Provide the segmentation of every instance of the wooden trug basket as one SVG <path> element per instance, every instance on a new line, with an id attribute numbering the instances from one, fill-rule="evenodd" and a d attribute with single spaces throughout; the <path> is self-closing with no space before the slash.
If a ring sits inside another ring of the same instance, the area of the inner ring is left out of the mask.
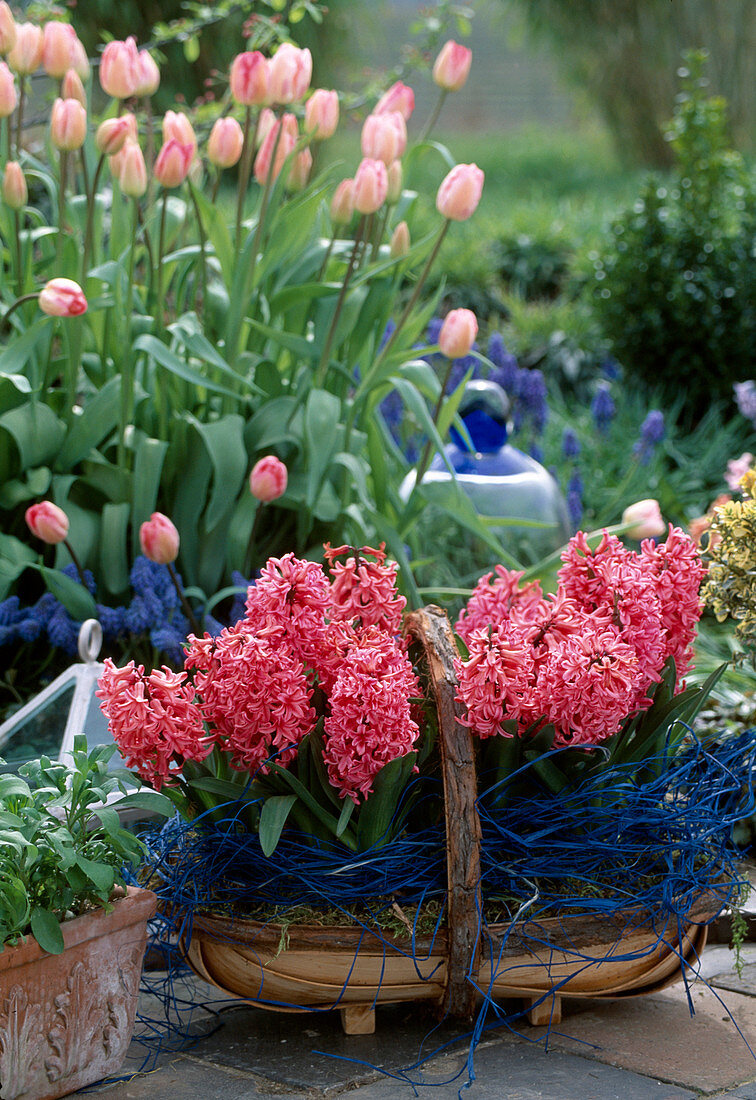
<path id="1" fill-rule="evenodd" d="M 519 997 L 525 1002 L 531 1024 L 558 1023 L 561 1016 L 561 997 L 626 997 L 652 992 L 679 979 L 684 960 L 695 960 L 706 942 L 706 923 L 721 908 L 722 898 L 707 893 L 699 898 L 680 931 L 676 920 L 632 909 L 608 918 L 571 917 L 524 921 L 514 926 L 487 924 L 485 939 L 481 936 L 480 821 L 476 807 L 477 789 L 473 740 L 469 729 L 461 724 L 453 662 L 457 651 L 449 622 L 443 610 L 431 606 L 406 615 L 405 632 L 423 649 L 437 712 L 445 801 L 448 891 L 446 928 L 430 939 L 402 937 L 373 933 L 362 927 L 280 925 L 196 914 L 185 956 L 197 974 L 231 994 L 272 1011 L 296 1012 L 339 1008 L 347 1034 L 374 1032 L 376 1005 L 421 1000 L 436 1002 L 442 1014 L 467 1020 L 474 1017 L 482 989 L 497 997 Z"/>

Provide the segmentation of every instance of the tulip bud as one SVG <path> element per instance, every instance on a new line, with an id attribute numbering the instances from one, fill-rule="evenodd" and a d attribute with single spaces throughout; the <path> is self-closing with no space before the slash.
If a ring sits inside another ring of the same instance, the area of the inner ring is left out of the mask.
<path id="1" fill-rule="evenodd" d="M 286 159 L 294 150 L 298 135 L 296 117 L 291 114 L 285 114 L 282 120 L 276 122 L 267 134 L 257 154 L 254 164 L 254 172 L 255 178 L 259 184 L 264 185 L 269 178 L 276 179 L 280 172 Z M 271 164 L 274 150 L 275 148 L 275 162 Z"/>
<path id="2" fill-rule="evenodd" d="M 117 176 L 121 190 L 126 195 L 135 199 L 144 195 L 147 189 L 147 172 L 143 154 L 139 143 L 128 137 L 119 154 L 110 158 L 111 169 L 117 169 Z M 117 160 L 117 164 L 112 163 Z"/>
<path id="3" fill-rule="evenodd" d="M 237 103 L 246 106 L 262 105 L 270 101 L 268 96 L 269 80 L 269 63 L 260 51 L 245 51 L 237 56 L 232 63 L 230 74 L 230 88 L 232 96 Z"/>
<path id="4" fill-rule="evenodd" d="M 622 516 L 622 525 L 631 524 L 626 533 L 631 538 L 639 540 L 664 535 L 667 529 L 661 513 L 658 501 L 652 498 L 639 501 L 627 507 Z"/>
<path id="5" fill-rule="evenodd" d="M 69 528 L 69 521 L 67 515 L 60 507 L 49 501 L 43 501 L 28 508 L 25 513 L 25 520 L 32 534 L 47 544 L 54 545 L 64 541 L 67 536 Z"/>
<path id="6" fill-rule="evenodd" d="M 259 460 L 252 469 L 249 480 L 251 493 L 255 498 L 263 503 L 268 503 L 282 496 L 287 487 L 288 474 L 286 465 L 273 455 L 267 455 Z"/>
<path id="7" fill-rule="evenodd" d="M 31 23 L 16 24 L 16 39 L 14 45 L 8 54 L 8 64 L 18 75 L 29 75 L 38 69 L 41 63 L 43 47 L 43 32 L 41 28 Z"/>
<path id="8" fill-rule="evenodd" d="M 305 107 L 305 131 L 309 139 L 315 141 L 324 140 L 332 136 L 337 127 L 339 119 L 339 104 L 337 92 L 323 89 L 316 89 L 308 100 Z"/>
<path id="9" fill-rule="evenodd" d="M 163 118 L 162 129 L 163 140 L 165 144 L 172 139 L 183 145 L 191 145 L 196 152 L 197 144 L 196 136 L 190 121 L 184 113 L 168 110 Z"/>
<path id="10" fill-rule="evenodd" d="M 256 148 L 260 148 L 264 142 L 268 134 L 276 124 L 276 116 L 273 110 L 268 107 L 264 107 L 261 111 L 258 119 L 255 136 L 256 144 Z"/>
<path id="11" fill-rule="evenodd" d="M 302 99 L 306 93 L 309 86 L 312 72 L 312 59 L 309 49 L 300 49 L 291 43 L 283 42 L 269 62 L 269 83 L 268 87 L 269 103 L 288 104 Z"/>
<path id="12" fill-rule="evenodd" d="M 87 311 L 87 301 L 81 287 L 74 281 L 67 278 L 59 277 L 49 281 L 38 296 L 38 303 L 41 311 L 50 316 L 65 317 L 77 316 Z"/>
<path id="13" fill-rule="evenodd" d="M 386 113 L 369 115 L 364 124 L 361 137 L 361 148 L 363 156 L 370 159 L 381 160 L 387 166 L 402 156 L 406 148 L 407 140 L 406 124 L 400 112 L 384 112 Z"/>
<path id="14" fill-rule="evenodd" d="M 124 41 L 115 40 L 107 44 L 102 55 L 99 72 L 100 83 L 106 94 L 118 99 L 126 99 L 134 95 L 140 83 L 141 75 L 138 53 L 134 37 L 130 36 Z"/>
<path id="15" fill-rule="evenodd" d="M 68 70 L 73 67 L 74 57 L 74 43 L 77 39 L 76 32 L 70 24 L 59 21 L 53 20 L 45 24 L 43 31 L 42 64 L 47 74 L 54 79 L 62 79 Z"/>
<path id="16" fill-rule="evenodd" d="M 470 49 L 452 41 L 447 41 L 442 48 L 434 64 L 431 77 L 438 86 L 447 91 L 457 91 L 463 87 L 467 79 L 471 65 L 472 53 Z"/>
<path id="17" fill-rule="evenodd" d="M 380 114 L 388 112 L 399 111 L 406 123 L 414 110 L 415 99 L 413 90 L 408 86 L 396 81 L 379 100 L 374 109 L 374 114 Z"/>
<path id="18" fill-rule="evenodd" d="M 153 512 L 149 521 L 145 521 L 140 527 L 140 543 L 143 554 L 151 561 L 158 564 L 168 564 L 174 562 L 178 555 L 180 541 L 178 532 L 175 526 L 169 518 L 158 512 Z"/>
<path id="19" fill-rule="evenodd" d="M 388 167 L 387 172 L 388 187 L 387 194 L 387 202 L 392 205 L 397 203 L 402 194 L 403 173 L 401 161 L 397 159 L 392 162 Z"/>
<path id="20" fill-rule="evenodd" d="M 467 309 L 457 309 L 449 312 L 443 322 L 438 339 L 439 348 L 443 355 L 450 359 L 458 359 L 467 355 L 470 351 L 477 335 L 478 325 L 475 314 Z"/>
<path id="21" fill-rule="evenodd" d="M 330 208 L 331 220 L 334 226 L 348 224 L 352 219 L 354 212 L 354 179 L 348 178 L 339 182 L 332 199 Z"/>
<path id="22" fill-rule="evenodd" d="M 385 164 L 380 160 L 366 158 L 361 161 L 354 178 L 354 207 L 357 212 L 364 214 L 374 213 L 382 206 L 386 198 L 388 185 L 387 173 Z"/>
<path id="23" fill-rule="evenodd" d="M 8 117 L 15 109 L 17 102 L 17 96 L 14 77 L 11 71 L 5 62 L 0 62 L 0 118 Z"/>
<path id="24" fill-rule="evenodd" d="M 243 145 L 243 131 L 237 120 L 231 117 L 223 117 L 216 120 L 211 131 L 208 141 L 207 153 L 208 159 L 213 165 L 223 169 L 231 167 L 237 163 L 241 156 Z"/>
<path id="25" fill-rule="evenodd" d="M 160 84 L 160 72 L 157 63 L 147 50 L 139 50 L 138 55 L 138 66 L 139 78 L 135 92 L 137 96 L 146 97 L 154 95 Z"/>
<path id="26" fill-rule="evenodd" d="M 155 163 L 153 171 L 155 179 L 165 188 L 174 188 L 180 186 L 186 178 L 194 156 L 195 149 L 192 144 L 184 144 L 172 137 L 162 146 Z"/>
<path id="27" fill-rule="evenodd" d="M 72 44 L 72 56 L 71 67 L 79 77 L 82 82 L 86 82 L 89 78 L 90 74 L 90 66 L 88 58 L 82 42 L 78 37 L 75 37 Z"/>
<path id="28" fill-rule="evenodd" d="M 0 0 L 0 55 L 4 56 L 12 49 L 15 44 L 16 38 L 16 23 L 10 8 L 5 0 Z"/>
<path id="29" fill-rule="evenodd" d="M 304 189 L 307 183 L 312 168 L 313 158 L 310 149 L 306 147 L 294 156 L 286 183 L 287 189 L 291 192 L 298 192 Z"/>
<path id="30" fill-rule="evenodd" d="M 65 100 L 72 99 L 77 101 L 86 109 L 86 93 L 81 79 L 75 70 L 72 68 L 66 72 L 61 85 L 61 98 Z"/>
<path id="31" fill-rule="evenodd" d="M 53 105 L 50 130 L 52 141 L 56 148 L 62 151 L 69 152 L 79 149 L 84 143 L 87 131 L 87 117 L 86 110 L 77 99 L 62 99 L 58 98 Z"/>
<path id="32" fill-rule="evenodd" d="M 407 255 L 410 249 L 410 235 L 409 228 L 406 221 L 401 221 L 395 228 L 390 241 L 390 254 L 392 258 L 401 258 Z"/>
<path id="33" fill-rule="evenodd" d="M 14 161 L 8 161 L 5 166 L 2 191 L 4 201 L 12 210 L 20 210 L 26 205 L 28 194 L 24 173 L 19 163 Z"/>
<path id="34" fill-rule="evenodd" d="M 455 165 L 442 182 L 437 193 L 436 204 L 438 210 L 445 218 L 456 221 L 466 220 L 473 214 L 480 201 L 485 173 L 474 164 L 464 165 Z"/>
<path id="35" fill-rule="evenodd" d="M 120 152 L 128 138 L 136 140 L 137 136 L 136 117 L 128 113 L 117 117 L 104 120 L 97 129 L 95 136 L 95 144 L 98 151 L 102 154 L 112 156 Z"/>

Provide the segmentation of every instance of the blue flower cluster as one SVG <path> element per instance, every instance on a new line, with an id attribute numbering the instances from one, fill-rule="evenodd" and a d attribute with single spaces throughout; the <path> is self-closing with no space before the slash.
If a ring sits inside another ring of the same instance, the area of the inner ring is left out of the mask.
<path id="1" fill-rule="evenodd" d="M 130 575 L 130 581 L 134 594 L 129 606 L 112 607 L 96 603 L 96 613 L 103 630 L 104 640 L 109 643 L 147 637 L 156 650 L 167 659 L 179 663 L 183 657 L 183 644 L 191 627 L 181 608 L 181 603 L 167 567 L 155 563 L 140 555 L 134 562 Z M 76 621 L 56 598 L 48 591 L 32 606 L 23 606 L 15 594 L 0 603 L 0 646 L 35 641 L 45 637 L 53 647 L 72 657 L 76 655 L 80 622 Z M 220 632 L 222 624 L 207 614 L 204 620 L 205 629 L 214 635 Z M 236 621 L 244 612 L 243 598 L 238 596 L 232 609 L 230 622 Z M 87 587 L 93 596 L 96 590 L 93 575 L 86 570 Z M 78 581 L 78 573 L 72 564 L 62 571 L 69 577 Z M 234 574 L 234 584 L 247 585 L 241 575 Z"/>
<path id="2" fill-rule="evenodd" d="M 664 438 L 666 431 L 664 415 L 660 410 L 651 410 L 642 423 L 639 436 L 633 447 L 633 452 L 643 466 L 648 464 L 656 447 Z"/>
<path id="3" fill-rule="evenodd" d="M 532 456 L 540 461 L 542 454 L 538 439 L 544 431 L 548 418 L 547 390 L 543 373 L 537 369 L 520 368 L 516 358 L 507 348 L 500 333 L 492 333 L 488 341 L 487 356 L 492 366 L 486 369 L 476 354 L 471 353 L 454 361 L 445 392 L 451 394 L 468 374 L 474 379 L 485 377 L 501 385 L 511 401 L 513 427 L 516 432 L 530 432 L 529 450 Z M 408 461 L 413 464 L 418 458 L 421 442 L 415 434 L 408 435 L 405 428 L 403 403 L 398 391 L 392 391 L 380 405 L 383 418 L 394 439 L 403 450 Z M 426 344 L 437 344 L 442 322 L 442 318 L 433 318 L 429 323 L 426 335 Z M 445 373 L 446 361 L 442 354 L 426 354 L 425 359 L 441 375 Z M 473 344 L 473 352 L 479 352 L 478 344 Z M 383 342 L 387 339 L 390 331 L 387 327 Z"/>

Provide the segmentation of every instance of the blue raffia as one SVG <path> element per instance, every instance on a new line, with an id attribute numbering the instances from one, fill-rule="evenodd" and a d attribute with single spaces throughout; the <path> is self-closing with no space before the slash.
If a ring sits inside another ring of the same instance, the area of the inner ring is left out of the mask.
<path id="1" fill-rule="evenodd" d="M 705 747 L 691 732 L 688 746 L 674 758 L 644 762 L 641 782 L 639 765 L 614 767 L 556 794 L 543 788 L 525 797 L 506 797 L 506 784 L 485 791 L 477 801 L 482 824 L 481 889 L 484 904 L 497 906 L 496 937 L 492 936 L 482 914 L 478 930 L 483 953 L 498 962 L 493 969 L 499 979 L 506 973 L 505 947 L 512 932 L 535 949 L 547 942 L 537 922 L 547 917 L 608 917 L 620 928 L 641 925 L 652 913 L 658 941 L 636 953 L 611 952 L 614 960 L 638 958 L 665 941 L 676 951 L 685 921 L 698 898 L 709 891 L 719 911 L 745 883 L 738 866 L 740 853 L 732 840 L 733 824 L 754 812 L 753 772 L 756 753 L 756 729 Z M 257 836 L 241 830 L 232 814 L 218 825 L 201 819 L 188 823 L 176 818 L 147 838 L 151 855 L 146 874 L 158 882 L 159 910 L 151 949 L 163 952 L 168 973 L 149 989 L 164 1002 L 164 1021 L 150 1021 L 145 1045 L 154 1052 L 192 1040 L 175 987 L 181 973 L 175 942 L 190 935 L 195 911 L 217 905 L 243 913 L 252 905 L 278 907 L 270 921 L 279 923 L 284 909 L 302 906 L 343 910 L 359 904 L 367 916 L 355 921 L 380 938 L 375 918 L 394 901 L 408 907 L 445 897 L 445 840 L 441 823 L 401 837 L 382 848 L 356 854 L 339 845 L 286 830 L 271 858 L 262 854 Z M 483 1032 L 492 1027 L 515 1027 L 524 1014 L 496 1001 L 491 987 L 479 986 L 482 1004 L 469 1037 L 468 1084 L 474 1079 L 474 1050 Z M 589 948 L 559 947 L 591 966 Z M 416 957 L 414 934 L 405 951 Z M 408 1073 L 403 1070 L 401 1079 L 415 1085 Z M 418 1070 L 431 1053 L 409 1069 Z"/>

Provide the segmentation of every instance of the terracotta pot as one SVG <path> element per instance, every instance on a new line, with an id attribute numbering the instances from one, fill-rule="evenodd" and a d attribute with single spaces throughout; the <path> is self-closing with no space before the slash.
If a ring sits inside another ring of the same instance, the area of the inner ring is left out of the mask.
<path id="1" fill-rule="evenodd" d="M 448 936 L 443 928 L 433 940 L 417 937 L 413 946 L 409 938 L 380 937 L 359 927 L 284 926 L 196 914 L 185 957 L 197 974 L 228 992 L 272 1011 L 341 1008 L 344 1027 L 348 1033 L 373 1031 L 375 1005 L 420 1000 L 442 1002 L 448 978 Z M 693 906 L 679 931 L 676 918 L 656 919 L 636 908 L 602 920 L 581 916 L 527 921 L 514 926 L 490 924 L 486 930 L 476 985 L 496 998 L 519 997 L 529 1006 L 531 1023 L 559 1022 L 560 997 L 624 997 L 651 992 L 679 979 L 683 960 L 694 961 L 706 942 L 706 923 L 721 906 L 721 899 L 706 893 Z"/>
<path id="2" fill-rule="evenodd" d="M 65 949 L 61 955 L 48 954 L 32 939 L 0 951 L 0 1099 L 5 1100 L 54 1100 L 119 1070 L 132 1037 L 148 923 L 156 908 L 156 895 L 151 891 L 129 887 L 127 896 L 116 901 L 111 914 L 99 909 L 62 924 Z"/>

